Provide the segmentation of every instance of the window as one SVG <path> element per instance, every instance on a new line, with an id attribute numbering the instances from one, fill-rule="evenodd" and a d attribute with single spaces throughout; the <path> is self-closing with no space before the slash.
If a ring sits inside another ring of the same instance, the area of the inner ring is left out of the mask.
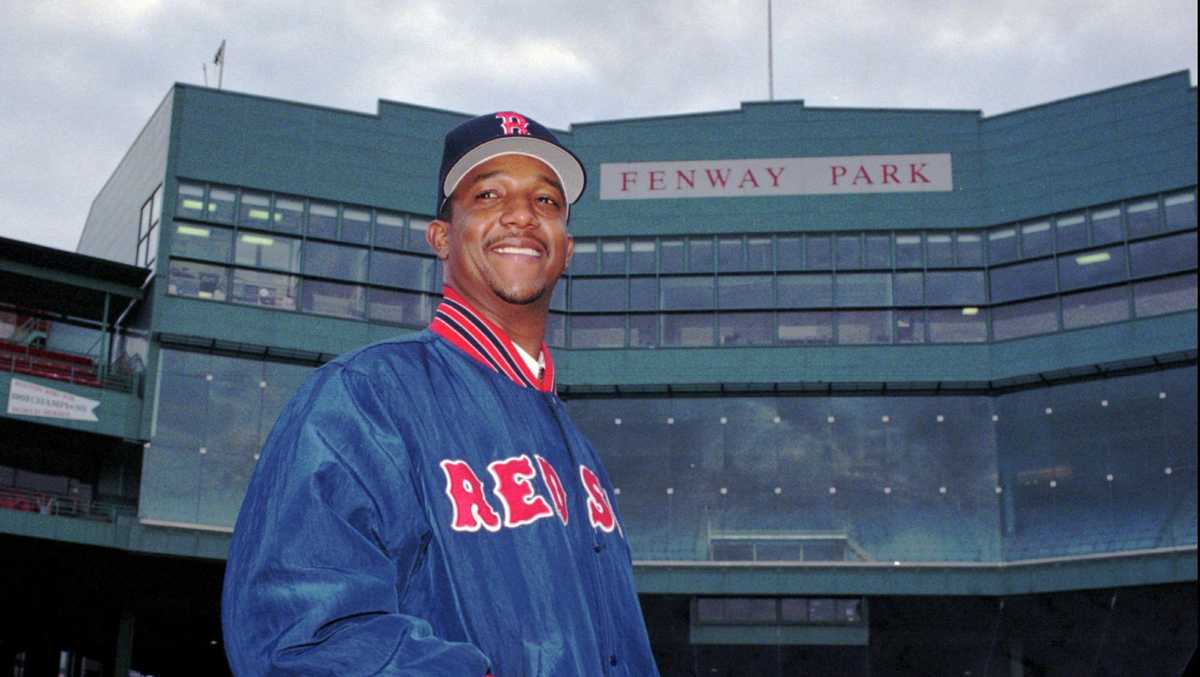
<path id="1" fill-rule="evenodd" d="M 235 246 L 234 260 L 239 265 L 295 272 L 299 271 L 300 250 L 301 242 L 298 238 L 291 238 L 278 235 L 243 231 L 238 236 Z"/>
<path id="2" fill-rule="evenodd" d="M 1040 260 L 992 269 L 990 272 L 991 298 L 994 303 L 1001 303 L 1007 301 L 1054 293 L 1056 289 L 1055 264 L 1053 258 Z"/>
<path id="3" fill-rule="evenodd" d="M 770 271 L 773 267 L 773 253 L 772 240 L 767 237 L 749 237 L 746 244 L 747 250 L 747 260 L 746 269 L 750 271 Z"/>
<path id="4" fill-rule="evenodd" d="M 1122 241 L 1124 237 L 1121 221 L 1120 207 L 1107 207 L 1091 212 L 1092 243 L 1099 245 Z"/>
<path id="5" fill-rule="evenodd" d="M 925 302 L 930 305 L 981 305 L 986 303 L 986 295 L 983 271 L 947 271 L 945 272 L 930 272 L 926 274 Z"/>
<path id="6" fill-rule="evenodd" d="M 373 320 L 414 327 L 420 327 L 428 323 L 432 315 L 433 301 L 431 295 L 383 289 L 372 288 L 367 291 L 368 316 Z"/>
<path id="7" fill-rule="evenodd" d="M 333 278 L 359 281 L 366 280 L 367 250 L 363 249 L 315 241 L 306 241 L 303 246 L 303 272 L 307 275 L 314 275 Z"/>
<path id="8" fill-rule="evenodd" d="M 338 210 L 336 205 L 324 203 L 310 202 L 307 229 L 307 236 L 326 239 L 335 239 L 337 235 Z"/>
<path id="9" fill-rule="evenodd" d="M 431 222 L 429 219 L 413 216 L 409 216 L 405 247 L 409 251 L 428 254 L 432 252 L 427 241 L 427 232 Z"/>
<path id="10" fill-rule="evenodd" d="M 569 318 L 570 338 L 570 345 L 574 348 L 614 348 L 625 347 L 625 317 L 621 315 L 574 315 Z"/>
<path id="11" fill-rule="evenodd" d="M 783 344 L 824 345 L 833 343 L 833 314 L 829 311 L 803 311 L 799 312 L 778 312 L 778 323 L 777 334 L 779 342 Z"/>
<path id="12" fill-rule="evenodd" d="M 917 272 L 913 273 L 894 273 L 894 301 L 896 305 L 905 306 L 918 306 L 924 304 L 924 295 L 923 291 L 924 277 L 922 273 Z"/>
<path id="13" fill-rule="evenodd" d="M 894 335 L 897 343 L 923 343 L 925 339 L 925 309 L 898 309 L 893 311 L 894 323 Z"/>
<path id="14" fill-rule="evenodd" d="M 714 247 L 712 238 L 693 238 L 688 241 L 689 247 L 689 272 L 714 272 Z"/>
<path id="15" fill-rule="evenodd" d="M 270 197 L 268 194 L 244 191 L 241 197 L 241 204 L 238 221 L 240 225 L 252 228 L 263 229 L 271 229 Z"/>
<path id="16" fill-rule="evenodd" d="M 712 346 L 714 341 L 714 317 L 706 312 L 701 314 L 663 314 L 662 319 L 662 346 L 694 347 Z"/>
<path id="17" fill-rule="evenodd" d="M 769 308 L 773 305 L 772 282 L 771 276 L 761 275 L 741 275 L 739 276 L 719 276 L 718 281 L 718 303 L 720 308 L 729 309 Z"/>
<path id="18" fill-rule="evenodd" d="M 838 333 L 838 344 L 882 344 L 891 343 L 891 320 L 890 311 L 842 311 L 837 313 Z"/>
<path id="19" fill-rule="evenodd" d="M 723 272 L 738 272 L 746 270 L 746 257 L 741 238 L 720 238 L 718 244 L 719 270 Z"/>
<path id="20" fill-rule="evenodd" d="M 1100 285 L 1118 281 L 1125 279 L 1125 259 L 1123 247 L 1114 247 L 1106 249 L 1090 251 L 1059 257 L 1058 262 L 1060 280 L 1063 290 L 1067 290 Z"/>
<path id="21" fill-rule="evenodd" d="M 1194 191 L 1167 196 L 1164 200 L 1164 207 L 1167 230 L 1190 229 L 1195 229 L 1197 225 L 1196 198 Z"/>
<path id="22" fill-rule="evenodd" d="M 570 300 L 570 310 L 578 312 L 618 312 L 626 310 L 627 304 L 627 278 L 577 278 L 572 281 Z"/>
<path id="23" fill-rule="evenodd" d="M 1016 260 L 1018 256 L 1016 232 L 1015 228 L 1009 227 L 991 231 L 988 235 L 988 250 L 989 262 L 994 265 L 1000 263 Z"/>
<path id="24" fill-rule="evenodd" d="M 806 268 L 816 270 L 824 270 L 832 268 L 832 245 L 830 236 L 805 236 L 806 261 Z"/>
<path id="25" fill-rule="evenodd" d="M 294 234 L 301 234 L 303 221 L 303 204 L 302 200 L 291 198 L 277 198 L 275 202 L 274 217 L 274 230 Z"/>
<path id="26" fill-rule="evenodd" d="M 774 338 L 773 313 L 742 313 L 721 313 L 718 318 L 719 326 L 719 341 L 721 346 L 744 345 L 768 345 L 772 343 Z"/>
<path id="27" fill-rule="evenodd" d="M 887 273 L 863 273 L 851 274 L 838 274 L 835 279 L 836 287 L 836 306 L 843 307 L 889 306 L 892 302 L 892 276 Z"/>
<path id="28" fill-rule="evenodd" d="M 171 259 L 168 277 L 168 294 L 178 296 L 220 301 L 225 301 L 227 294 L 228 270 L 222 266 L 182 261 Z"/>
<path id="29" fill-rule="evenodd" d="M 942 267 L 951 267 L 955 265 L 952 236 L 945 234 L 928 234 L 926 238 L 926 254 L 927 264 L 929 268 Z"/>
<path id="30" fill-rule="evenodd" d="M 963 266 L 980 266 L 984 265 L 984 259 L 982 237 L 977 234 L 973 234 L 961 233 L 956 236 L 957 252 L 957 257 L 958 265 Z"/>
<path id="31" fill-rule="evenodd" d="M 1042 221 L 1021 226 L 1021 239 L 1022 255 L 1027 258 L 1039 257 L 1051 254 L 1053 250 L 1053 235 L 1048 221 Z M 1075 229 L 1086 237 L 1083 216 L 1078 216 L 1068 220 L 1075 223 Z M 1067 221 L 1060 221 L 1060 228 L 1062 223 Z"/>
<path id="32" fill-rule="evenodd" d="M 833 276 L 828 274 L 794 274 L 777 276 L 778 294 L 777 308 L 825 308 L 833 306 Z"/>
<path id="33" fill-rule="evenodd" d="M 160 184 L 142 206 L 139 215 L 139 227 L 135 254 L 134 265 L 146 267 L 152 267 L 156 261 L 160 228 L 163 186 Z M 194 192 L 198 187 L 193 185 L 183 184 L 180 189 L 182 194 L 185 185 Z"/>
<path id="34" fill-rule="evenodd" d="M 596 274 L 599 270 L 599 255 L 597 243 L 593 240 L 575 240 L 573 254 L 569 264 L 569 270 L 574 275 Z"/>
<path id="35" fill-rule="evenodd" d="M 1135 283 L 1134 288 L 1135 313 L 1140 317 L 1145 317 L 1188 310 L 1195 310 L 1197 306 L 1197 277 L 1195 273 Z"/>
<path id="36" fill-rule="evenodd" d="M 653 277 L 637 277 L 629 279 L 630 297 L 630 310 L 637 311 L 650 311 L 657 310 L 659 297 L 658 286 L 658 279 Z"/>
<path id="37" fill-rule="evenodd" d="M 656 255 L 657 249 L 654 240 L 635 240 L 630 244 L 629 271 L 634 274 L 643 273 L 652 273 L 656 272 Z"/>
<path id="38" fill-rule="evenodd" d="M 1194 231 L 1150 240 L 1135 242 L 1130 244 L 1130 261 L 1133 277 L 1145 277 L 1197 268 L 1197 235 Z"/>
<path id="39" fill-rule="evenodd" d="M 836 266 L 838 270 L 853 270 L 862 268 L 863 262 L 861 237 L 857 235 L 839 235 L 836 239 Z"/>
<path id="40" fill-rule="evenodd" d="M 634 347 L 652 347 L 658 345 L 658 316 L 651 314 L 644 314 L 640 315 L 629 315 L 629 346 Z"/>
<path id="41" fill-rule="evenodd" d="M 224 263 L 228 261 L 232 248 L 232 230 L 228 228 L 180 222 L 175 225 L 171 240 L 171 253 L 175 255 Z"/>
<path id="42" fill-rule="evenodd" d="M 376 216 L 374 234 L 374 246 L 396 249 L 402 249 L 404 242 L 404 220 L 402 215 L 388 212 L 377 212 Z"/>
<path id="43" fill-rule="evenodd" d="M 993 340 L 1003 340 L 1058 331 L 1058 298 L 1048 298 L 991 308 Z"/>
<path id="44" fill-rule="evenodd" d="M 964 307 L 955 309 L 930 309 L 927 316 L 930 341 L 934 343 L 971 343 L 987 341 L 986 309 L 975 307 Z"/>
<path id="45" fill-rule="evenodd" d="M 176 216 L 185 218 L 202 219 L 206 216 L 204 204 L 204 189 L 202 185 L 180 182 L 178 188 L 176 203 Z"/>
<path id="46" fill-rule="evenodd" d="M 1119 286 L 1066 295 L 1062 297 L 1063 328 L 1069 329 L 1126 320 L 1129 316 L 1128 286 Z"/>
<path id="47" fill-rule="evenodd" d="M 250 270 L 234 269 L 233 274 L 232 294 L 231 299 L 234 303 L 291 310 L 296 310 L 296 294 L 298 278 L 294 276 Z"/>
<path id="48" fill-rule="evenodd" d="M 661 248 L 660 252 L 661 258 L 661 272 L 666 273 L 672 273 L 683 272 L 684 268 L 684 243 L 680 240 L 665 240 L 660 243 Z M 576 257 L 578 254 L 578 241 L 576 244 Z"/>
<path id="49" fill-rule="evenodd" d="M 377 250 L 370 253 L 370 270 L 369 281 L 373 284 L 422 291 L 433 291 L 435 287 L 435 258 L 425 257 Z"/>
<path id="50" fill-rule="evenodd" d="M 1136 238 L 1153 234 L 1160 230 L 1158 204 L 1156 199 L 1149 199 L 1130 204 L 1126 208 L 1127 224 L 1130 238 Z"/>
<path id="51" fill-rule="evenodd" d="M 370 235 L 370 210 L 358 208 L 343 208 L 342 214 L 341 241 L 357 244 L 368 244 Z"/>
<path id="52" fill-rule="evenodd" d="M 236 214 L 235 205 L 237 193 L 235 189 L 212 187 L 209 192 L 208 208 L 208 220 L 224 223 L 233 223 Z"/>
<path id="53" fill-rule="evenodd" d="M 694 276 L 690 277 L 675 277 L 661 278 L 661 307 L 665 310 L 685 310 L 708 309 L 713 307 L 713 278 L 709 276 Z"/>
<path id="54" fill-rule="evenodd" d="M 626 270 L 626 245 L 624 241 L 620 240 L 606 240 L 601 242 L 602 270 L 607 273 L 625 274 Z"/>
<path id="55" fill-rule="evenodd" d="M 305 312 L 349 319 L 365 319 L 365 290 L 362 286 L 309 279 L 305 279 L 302 286 L 302 304 Z"/>
<path id="56" fill-rule="evenodd" d="M 778 270 L 800 270 L 804 268 L 804 262 L 802 242 L 800 236 L 782 236 L 777 239 L 778 251 Z"/>
<path id="57" fill-rule="evenodd" d="M 897 268 L 922 268 L 924 264 L 924 258 L 922 250 L 922 237 L 918 234 L 895 235 L 895 260 Z"/>
<path id="58" fill-rule="evenodd" d="M 890 235 L 875 235 L 867 234 L 865 240 L 865 267 L 875 269 L 890 269 L 892 264 L 891 257 L 892 240 Z"/>

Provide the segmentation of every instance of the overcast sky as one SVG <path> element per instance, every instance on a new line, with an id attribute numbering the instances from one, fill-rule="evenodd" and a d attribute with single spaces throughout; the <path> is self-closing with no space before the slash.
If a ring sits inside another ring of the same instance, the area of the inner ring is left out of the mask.
<path id="1" fill-rule="evenodd" d="M 555 128 L 596 120 L 737 108 L 742 101 L 766 100 L 766 0 L 660 0 L 653 2 L 406 1 L 378 2 L 226 2 L 219 0 L 4 0 L 0 6 L 0 236 L 73 250 L 93 198 L 173 82 L 204 84 L 203 63 L 208 62 L 209 83 L 217 84 L 211 60 L 220 40 L 228 40 L 225 89 L 373 113 L 380 98 L 473 113 L 514 107 Z M 951 2 L 908 0 L 774 0 L 775 96 L 825 106 L 979 109 L 990 115 L 1179 70 L 1197 71 L 1196 0 L 1090 0 Z"/>

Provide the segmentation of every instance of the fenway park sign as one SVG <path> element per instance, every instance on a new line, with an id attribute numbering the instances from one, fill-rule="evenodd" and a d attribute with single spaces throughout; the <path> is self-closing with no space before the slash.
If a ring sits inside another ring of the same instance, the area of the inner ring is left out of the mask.
<path id="1" fill-rule="evenodd" d="M 713 160 L 669 162 L 601 163 L 600 199 L 604 200 L 774 196 L 953 191 L 951 154 L 918 154 L 914 155 L 889 155 Z"/>

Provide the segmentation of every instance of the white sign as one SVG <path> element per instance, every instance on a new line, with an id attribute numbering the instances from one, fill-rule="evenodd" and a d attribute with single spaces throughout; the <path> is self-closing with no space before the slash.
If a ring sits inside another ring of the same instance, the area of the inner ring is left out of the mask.
<path id="1" fill-rule="evenodd" d="M 7 410 L 7 414 L 63 419 L 79 421 L 99 421 L 94 411 L 101 402 L 15 378 L 11 382 Z"/>
<path id="2" fill-rule="evenodd" d="M 741 197 L 912 192 L 937 192 L 953 190 L 951 154 L 919 154 L 828 157 L 809 157 L 622 163 L 601 163 L 600 200 Z"/>

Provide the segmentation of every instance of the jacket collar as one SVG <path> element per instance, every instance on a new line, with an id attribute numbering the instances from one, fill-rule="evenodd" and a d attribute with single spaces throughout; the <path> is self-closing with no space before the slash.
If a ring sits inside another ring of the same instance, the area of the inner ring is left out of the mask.
<path id="1" fill-rule="evenodd" d="M 549 349 L 543 341 L 541 349 L 546 366 L 541 377 L 531 372 L 509 337 L 501 328 L 484 317 L 472 308 L 465 298 L 450 287 L 443 287 L 443 300 L 437 308 L 429 329 L 477 361 L 504 375 L 521 387 L 534 388 L 542 392 L 554 392 L 554 367 Z"/>

